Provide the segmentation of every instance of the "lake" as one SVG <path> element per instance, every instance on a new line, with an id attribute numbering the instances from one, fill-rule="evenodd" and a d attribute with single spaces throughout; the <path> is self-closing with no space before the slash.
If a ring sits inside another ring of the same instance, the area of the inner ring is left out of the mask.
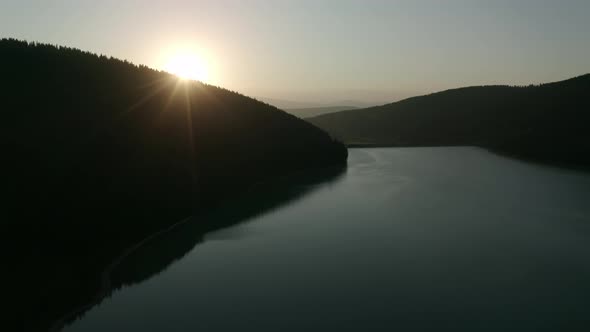
<path id="1" fill-rule="evenodd" d="M 235 219 L 233 226 L 202 235 L 191 232 L 191 222 L 158 238 L 122 262 L 114 273 L 123 286 L 63 330 L 68 331 L 420 331 L 428 330 L 491 331 L 589 330 L 590 323 L 590 173 L 535 164 L 503 157 L 478 148 L 453 147 L 449 148 L 398 148 L 350 149 L 348 168 L 341 176 L 322 183 L 295 183 L 270 188 L 228 204 L 205 218 L 225 220 L 230 216 Z M 240 212 L 244 207 L 282 197 L 284 201 L 266 205 L 240 219 Z"/>

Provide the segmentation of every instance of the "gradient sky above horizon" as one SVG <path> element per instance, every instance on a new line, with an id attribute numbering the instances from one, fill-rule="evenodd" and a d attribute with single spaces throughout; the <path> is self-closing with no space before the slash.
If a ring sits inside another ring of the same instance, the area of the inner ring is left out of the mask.
<path id="1" fill-rule="evenodd" d="M 382 103 L 413 95 L 468 85 L 493 84 L 527 84 L 560 80 L 590 72 L 590 0 L 493 0 L 448 0 L 331 1 L 311 0 L 288 1 L 274 0 L 228 1 L 82 0 L 58 1 L 2 0 L 0 4 L 0 36 L 68 46 L 125 59 L 159 69 L 177 48 L 196 49 L 209 63 L 210 83 L 253 96 L 323 103 L 357 99 L 369 103 Z"/>

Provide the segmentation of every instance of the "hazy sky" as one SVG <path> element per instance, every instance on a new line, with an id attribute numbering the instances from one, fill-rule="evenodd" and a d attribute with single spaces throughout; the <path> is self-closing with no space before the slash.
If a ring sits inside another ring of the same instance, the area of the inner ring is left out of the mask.
<path id="1" fill-rule="evenodd" d="M 0 0 L 0 36 L 64 45 L 109 55 L 160 68 L 176 49 L 194 48 L 209 62 L 210 83 L 255 96 L 321 102 L 355 99 L 375 103 L 397 100 L 401 97 L 466 85 L 507 83 L 524 84 L 558 80 L 590 72 L 590 0 L 465 0 L 309 1 L 253 0 L 229 1 L 81 0 L 61 1 Z"/>

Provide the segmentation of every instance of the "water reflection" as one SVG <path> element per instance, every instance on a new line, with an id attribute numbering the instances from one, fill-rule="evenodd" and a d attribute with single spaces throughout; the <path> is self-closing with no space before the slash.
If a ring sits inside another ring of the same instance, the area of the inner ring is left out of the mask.
<path id="1" fill-rule="evenodd" d="M 266 184 L 259 185 L 246 194 L 221 206 L 209 213 L 201 216 L 197 216 L 146 243 L 132 253 L 113 271 L 112 278 L 113 289 L 142 282 L 163 272 L 175 262 L 183 257 L 205 239 L 213 239 L 228 238 L 236 235 L 239 229 L 224 229 L 233 226 L 245 223 L 252 219 L 300 199 L 307 194 L 313 191 L 336 181 L 345 173 L 346 167 L 333 167 L 288 177 Z"/>
<path id="2" fill-rule="evenodd" d="M 346 176 L 295 202 L 298 192 L 313 189 L 314 183 L 296 184 L 286 192 L 267 189 L 265 199 L 252 195 L 241 201 L 221 207 L 212 217 L 236 226 L 221 231 L 201 230 L 186 233 L 207 235 L 192 241 L 201 243 L 195 250 L 180 249 L 159 267 L 169 264 L 166 272 L 116 293 L 81 319 L 68 327 L 67 331 L 101 332 L 110 330 L 149 331 L 438 331 L 548 331 L 580 330 L 588 325 L 589 309 L 590 248 L 588 222 L 590 218 L 590 178 L 588 174 L 527 164 L 471 148 L 422 148 L 418 149 L 359 149 L 351 151 Z M 176 238 L 170 236 L 161 244 L 142 254 L 144 260 L 176 250 Z M 125 282 L 141 280 L 135 272 L 142 270 L 142 260 L 135 266 L 124 264 L 130 271 Z M 283 194 L 288 204 L 267 204 Z M 280 209 L 256 217 L 256 206 L 267 212 L 280 205 Z M 175 264 L 168 263 L 187 252 L 191 252 Z"/>

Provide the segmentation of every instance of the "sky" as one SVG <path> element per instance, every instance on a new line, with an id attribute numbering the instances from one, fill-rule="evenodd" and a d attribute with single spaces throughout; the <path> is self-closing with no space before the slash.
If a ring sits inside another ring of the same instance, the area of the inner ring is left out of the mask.
<path id="1" fill-rule="evenodd" d="M 167 60 L 182 50 L 196 51 L 206 64 L 209 83 L 252 96 L 319 104 L 335 104 L 351 101 L 373 104 L 380 104 L 411 96 L 462 86 L 489 84 L 521 85 L 561 80 L 590 72 L 590 0 L 388 0 L 384 1 L 310 0 L 285 1 L 279 0 L 204 1 L 146 0 L 0 0 L 0 36 L 74 47 L 127 60 L 162 70 Z"/>

